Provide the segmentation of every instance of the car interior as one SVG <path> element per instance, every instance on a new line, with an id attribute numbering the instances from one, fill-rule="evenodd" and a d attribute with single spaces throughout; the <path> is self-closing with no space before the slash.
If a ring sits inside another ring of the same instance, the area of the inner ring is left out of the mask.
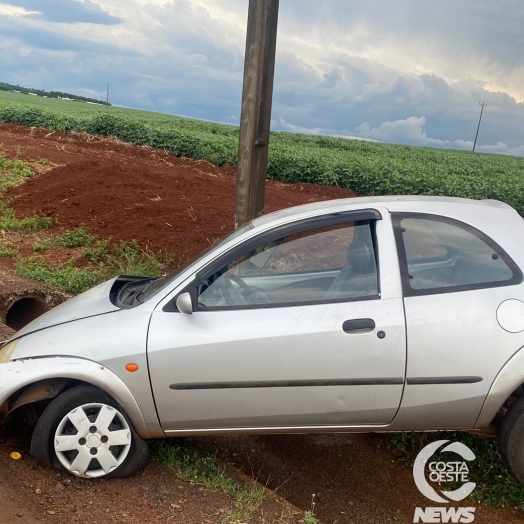
<path id="1" fill-rule="evenodd" d="M 307 303 L 351 299 L 378 295 L 378 283 L 377 266 L 371 221 L 362 221 L 353 223 L 321 228 L 274 240 L 236 259 L 208 278 L 200 285 L 198 303 L 201 308 L 280 304 Z"/>

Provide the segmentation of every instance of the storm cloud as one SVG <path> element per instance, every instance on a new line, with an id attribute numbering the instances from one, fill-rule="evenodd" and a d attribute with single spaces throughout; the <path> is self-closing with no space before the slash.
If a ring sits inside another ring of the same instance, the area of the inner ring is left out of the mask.
<path id="1" fill-rule="evenodd" d="M 477 150 L 524 156 L 524 69 L 523 46 L 524 4 L 515 0 L 474 0 L 427 2 L 416 0 L 353 0 L 291 0 L 281 2 L 272 129 L 355 137 L 405 144 L 464 149 L 471 149 L 480 113 L 479 101 L 486 103 Z M 3 81 L 39 88 L 67 91 L 103 98 L 106 81 L 111 83 L 111 100 L 116 104 L 229 123 L 239 122 L 248 0 L 13 0 L 0 6 L 0 42 L 3 52 Z"/>
<path id="2" fill-rule="evenodd" d="M 10 0 L 9 4 L 16 7 L 20 7 L 32 13 L 33 17 L 46 21 L 62 23 L 85 23 L 111 25 L 121 23 L 122 19 L 112 16 L 102 9 L 100 5 L 90 0 L 79 1 L 75 0 Z"/>

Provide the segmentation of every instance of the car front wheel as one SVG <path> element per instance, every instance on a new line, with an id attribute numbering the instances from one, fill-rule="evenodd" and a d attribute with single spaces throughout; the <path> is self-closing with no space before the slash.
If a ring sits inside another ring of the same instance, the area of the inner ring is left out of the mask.
<path id="1" fill-rule="evenodd" d="M 33 434 L 31 445 L 31 454 L 46 464 L 64 470 L 76 476 L 86 478 L 106 478 L 125 477 L 136 473 L 146 465 L 148 458 L 148 444 L 137 435 L 123 410 L 113 398 L 100 389 L 90 385 L 80 385 L 66 391 L 54 399 L 44 411 L 38 421 Z"/>

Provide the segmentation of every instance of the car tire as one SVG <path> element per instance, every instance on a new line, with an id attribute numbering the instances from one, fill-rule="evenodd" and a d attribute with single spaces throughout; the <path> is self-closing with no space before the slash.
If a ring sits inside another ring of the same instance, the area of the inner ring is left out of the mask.
<path id="1" fill-rule="evenodd" d="M 503 418 L 499 433 L 499 449 L 502 459 L 511 475 L 515 477 L 521 485 L 524 485 L 524 396 L 516 401 Z"/>
<path id="2" fill-rule="evenodd" d="M 136 473 L 145 467 L 149 457 L 148 444 L 138 436 L 124 411 L 113 398 L 99 388 L 89 385 L 79 385 L 68 390 L 56 397 L 46 408 L 36 424 L 31 443 L 31 454 L 45 464 L 83 478 L 109 478 L 126 477 Z"/>

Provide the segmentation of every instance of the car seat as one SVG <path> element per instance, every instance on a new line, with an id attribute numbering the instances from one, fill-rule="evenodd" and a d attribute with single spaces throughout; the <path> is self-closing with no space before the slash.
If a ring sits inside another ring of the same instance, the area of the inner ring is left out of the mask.
<path id="1" fill-rule="evenodd" d="M 377 274 L 376 263 L 371 239 L 367 241 L 354 239 L 349 246 L 346 253 L 346 257 L 349 265 L 340 271 L 326 294 L 325 298 L 329 299 L 346 298 L 378 295 Z"/>

